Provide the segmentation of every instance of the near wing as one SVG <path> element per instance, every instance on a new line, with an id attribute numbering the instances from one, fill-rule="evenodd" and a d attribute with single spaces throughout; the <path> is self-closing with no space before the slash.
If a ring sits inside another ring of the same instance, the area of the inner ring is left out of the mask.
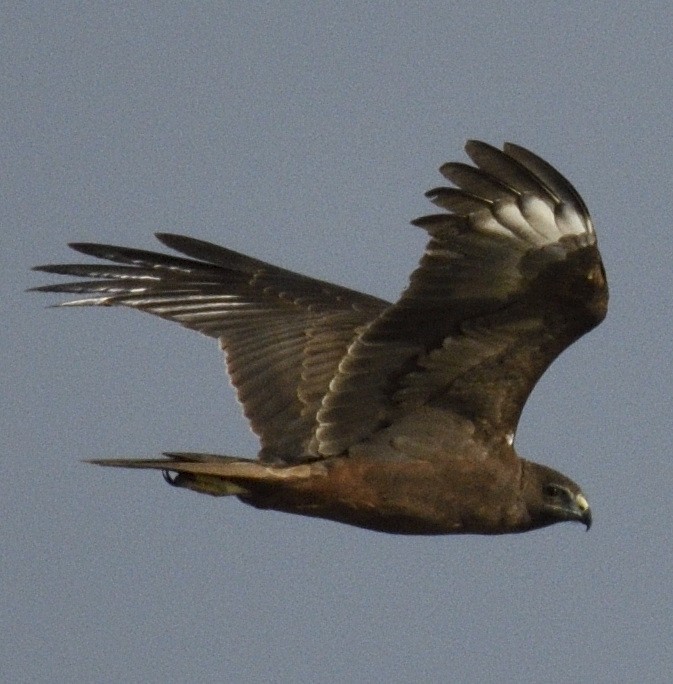
<path id="1" fill-rule="evenodd" d="M 92 296 L 63 304 L 67 306 L 107 306 L 120 305 L 140 309 L 219 339 L 226 354 L 228 371 L 246 415 L 262 443 L 261 459 L 294 462 L 313 455 L 306 450 L 316 428 L 316 414 L 329 383 L 360 326 L 364 326 L 388 306 L 387 302 L 344 288 L 287 271 L 213 244 L 180 235 L 158 234 L 158 238 L 167 246 L 191 258 L 187 259 L 153 252 L 108 245 L 81 243 L 69 245 L 78 251 L 119 265 L 81 264 L 38 266 L 35 270 L 93 279 L 86 281 L 33 288 L 40 291 L 86 294 Z"/>
<path id="2" fill-rule="evenodd" d="M 355 340 L 341 364 L 319 411 L 315 449 L 325 456 L 339 453 L 421 405 L 432 405 L 471 419 L 481 431 L 513 435 L 524 403 L 538 379 L 559 353 L 604 318 L 607 306 L 607 287 L 593 227 L 586 206 L 572 185 L 545 161 L 521 147 L 507 143 L 502 151 L 478 141 L 469 141 L 465 149 L 477 168 L 452 162 L 439 169 L 457 188 L 438 188 L 427 193 L 433 202 L 450 213 L 422 217 L 413 223 L 427 230 L 431 239 L 407 289 L 396 304 L 382 312 Z"/>

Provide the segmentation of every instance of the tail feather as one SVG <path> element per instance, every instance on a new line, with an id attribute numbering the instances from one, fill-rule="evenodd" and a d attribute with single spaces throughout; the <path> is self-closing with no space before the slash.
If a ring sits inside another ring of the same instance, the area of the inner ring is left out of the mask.
<path id="1" fill-rule="evenodd" d="M 131 458 L 85 459 L 86 463 L 111 467 L 166 470 L 177 472 L 204 472 L 200 469 L 205 465 L 210 468 L 218 468 L 236 463 L 255 463 L 255 461 L 235 457 L 204 453 L 180 452 L 166 452 L 162 455 L 166 458 L 139 459 Z M 194 467 L 197 470 L 189 470 Z"/>
<path id="2" fill-rule="evenodd" d="M 171 485 L 215 496 L 239 495 L 244 496 L 251 494 L 255 485 L 261 482 L 277 482 L 288 477 L 308 477 L 310 469 L 307 465 L 291 466 L 275 466 L 248 459 L 211 454 L 184 452 L 166 452 L 164 458 L 152 459 L 115 458 L 111 459 L 91 459 L 84 462 L 109 467 L 162 470 L 166 481 Z M 175 477 L 169 474 L 176 473 Z"/>

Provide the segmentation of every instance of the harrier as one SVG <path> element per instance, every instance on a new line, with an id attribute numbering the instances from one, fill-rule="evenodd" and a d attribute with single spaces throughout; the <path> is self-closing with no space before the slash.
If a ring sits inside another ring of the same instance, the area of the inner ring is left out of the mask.
<path id="1" fill-rule="evenodd" d="M 257 460 L 200 453 L 167 453 L 159 459 L 111 459 L 90 461 L 105 466 L 162 470 L 169 484 L 216 496 L 233 495 L 251 506 L 328 519 L 373 530 L 402 534 L 517 533 L 569 520 L 591 525 L 590 505 L 579 486 L 560 472 L 517 456 L 513 439 L 525 401 L 544 370 L 566 348 L 605 317 L 609 290 L 587 206 L 572 185 L 548 163 L 522 147 L 507 143 L 502 151 L 482 142 L 469 141 L 465 149 L 474 164 L 446 163 L 439 171 L 454 187 L 440 187 L 425 193 L 443 212 L 412 221 L 430 235 L 427 247 L 400 300 L 393 304 L 355 291 L 288 271 L 207 242 L 180 235 L 158 234 L 158 239 L 182 257 L 106 244 L 74 243 L 72 249 L 111 263 L 38 266 L 36 270 L 86 279 L 34 289 L 81 296 L 61 306 L 124 306 L 139 309 L 216 338 L 224 352 L 229 376 L 261 447 Z"/>

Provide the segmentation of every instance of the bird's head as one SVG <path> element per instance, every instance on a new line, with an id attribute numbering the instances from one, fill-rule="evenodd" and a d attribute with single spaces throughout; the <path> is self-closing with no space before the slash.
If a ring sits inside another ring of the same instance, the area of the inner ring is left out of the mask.
<path id="1" fill-rule="evenodd" d="M 586 498 L 579 486 L 567 477 L 551 468 L 535 463 L 525 462 L 523 481 L 523 496 L 530 518 L 531 528 L 537 528 L 547 526 L 558 522 L 571 521 L 581 522 L 589 529 L 592 522 L 592 516 L 590 507 Z"/>

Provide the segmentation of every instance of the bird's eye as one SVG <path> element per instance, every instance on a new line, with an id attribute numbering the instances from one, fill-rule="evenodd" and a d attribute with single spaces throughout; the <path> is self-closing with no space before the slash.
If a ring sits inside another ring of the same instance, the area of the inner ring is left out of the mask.
<path id="1" fill-rule="evenodd" d="M 553 484 L 549 484 L 545 486 L 544 491 L 545 495 L 551 498 L 556 498 L 556 499 L 565 497 L 565 490 L 557 485 Z"/>

